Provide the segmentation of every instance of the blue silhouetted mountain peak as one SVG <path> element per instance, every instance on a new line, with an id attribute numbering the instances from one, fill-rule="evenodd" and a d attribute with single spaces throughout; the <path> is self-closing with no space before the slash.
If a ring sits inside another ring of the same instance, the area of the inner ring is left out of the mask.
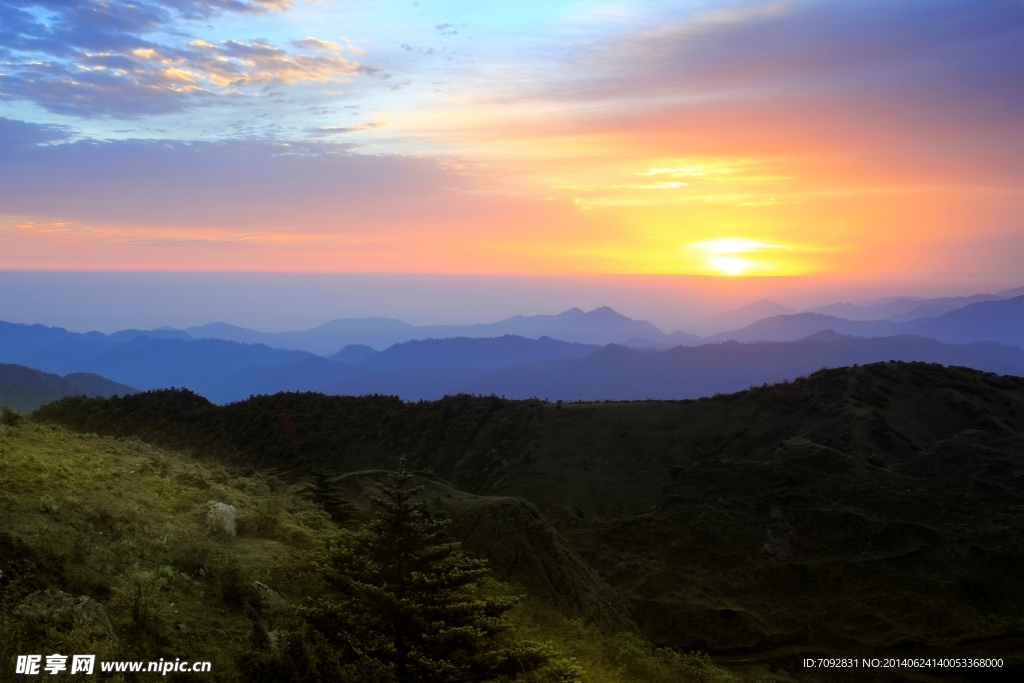
<path id="1" fill-rule="evenodd" d="M 359 344 L 351 344 L 346 346 L 341 350 L 334 354 L 329 356 L 329 360 L 340 363 L 358 363 L 364 361 L 380 352 L 368 346 Z"/>
<path id="2" fill-rule="evenodd" d="M 854 335 L 841 334 L 832 329 L 827 329 L 808 336 L 800 341 L 833 341 L 841 339 L 857 339 Z"/>
<path id="3" fill-rule="evenodd" d="M 600 319 L 632 320 L 621 314 L 620 314 L 610 307 L 606 306 L 602 306 L 594 309 L 585 315 L 589 317 Z"/>
<path id="4" fill-rule="evenodd" d="M 365 360 L 362 366 L 390 370 L 414 367 L 469 367 L 484 370 L 489 370 L 516 364 L 563 358 L 578 358 L 597 351 L 599 346 L 559 341 L 546 336 L 536 340 L 514 335 L 504 335 L 500 337 L 486 338 L 460 337 L 441 339 L 412 340 L 395 345 Z"/>

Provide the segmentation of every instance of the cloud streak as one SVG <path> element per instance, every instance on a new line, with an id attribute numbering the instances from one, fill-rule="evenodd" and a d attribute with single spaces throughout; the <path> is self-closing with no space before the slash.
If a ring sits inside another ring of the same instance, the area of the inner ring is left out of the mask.
<path id="1" fill-rule="evenodd" d="M 200 37 L 183 35 L 183 21 L 214 18 L 227 13 L 254 15 L 288 10 L 293 4 L 285 0 L 242 2 L 231 0 L 190 1 L 156 0 L 133 2 L 126 0 L 0 0 L 0 99 L 31 101 L 54 113 L 83 117 L 105 116 L 123 118 L 178 112 L 219 99 L 245 97 L 252 86 L 349 81 L 359 72 L 360 64 L 343 57 L 337 44 L 310 37 L 284 48 L 263 40 L 223 40 L 208 42 Z"/>

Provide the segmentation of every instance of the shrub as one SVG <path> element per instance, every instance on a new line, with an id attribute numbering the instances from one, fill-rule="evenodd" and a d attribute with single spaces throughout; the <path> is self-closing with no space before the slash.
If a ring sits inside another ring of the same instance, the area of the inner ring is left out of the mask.
<path id="1" fill-rule="evenodd" d="M 219 557 L 217 548 L 206 534 L 201 533 L 184 533 L 171 537 L 168 542 L 171 564 L 180 570 L 194 576 L 203 576 L 212 573 Z"/>
<path id="2" fill-rule="evenodd" d="M 8 426 L 17 426 L 23 423 L 25 419 L 23 415 L 13 410 L 10 406 L 5 405 L 0 408 L 0 424 Z"/>
<path id="3" fill-rule="evenodd" d="M 237 609 L 243 609 L 247 604 L 251 605 L 257 603 L 257 598 L 255 590 L 248 578 L 236 562 L 230 562 L 219 570 L 217 577 L 222 599 L 228 605 Z"/>
<path id="4" fill-rule="evenodd" d="M 168 582 L 151 571 L 134 570 L 122 577 L 113 590 L 116 604 L 128 612 L 132 626 L 139 631 L 154 633 L 158 632 L 161 624 L 160 611 L 160 591 Z"/>

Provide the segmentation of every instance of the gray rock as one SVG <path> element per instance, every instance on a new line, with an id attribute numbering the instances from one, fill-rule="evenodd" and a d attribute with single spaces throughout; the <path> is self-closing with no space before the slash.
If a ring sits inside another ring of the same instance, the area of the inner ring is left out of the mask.
<path id="1" fill-rule="evenodd" d="M 280 611 L 285 607 L 286 603 L 280 594 L 261 582 L 254 580 L 253 586 L 263 609 L 270 611 Z"/>
<path id="2" fill-rule="evenodd" d="M 236 536 L 237 522 L 237 514 L 238 510 L 235 506 L 211 500 L 207 502 L 208 510 L 207 508 L 206 522 L 208 527 L 216 531 L 223 531 L 233 537 Z"/>
<path id="3" fill-rule="evenodd" d="M 75 597 L 62 591 L 54 589 L 47 589 L 33 592 L 24 599 L 15 610 L 15 614 L 25 618 L 59 628 L 63 627 L 69 629 L 77 625 L 85 625 L 115 642 L 119 642 L 101 604 L 88 596 Z"/>

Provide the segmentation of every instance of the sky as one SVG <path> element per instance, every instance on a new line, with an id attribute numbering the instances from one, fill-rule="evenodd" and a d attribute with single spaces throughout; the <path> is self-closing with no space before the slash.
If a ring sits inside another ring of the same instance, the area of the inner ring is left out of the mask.
<path id="1" fill-rule="evenodd" d="M 1011 0 L 567 2 L 522 0 L 516 3 L 301 0 L 0 0 L 0 270 L 28 272 L 292 274 L 292 285 L 311 275 L 389 277 L 407 299 L 425 282 L 490 282 L 508 297 L 564 281 L 557 304 L 597 292 L 643 311 L 654 300 L 689 311 L 782 292 L 801 300 L 846 288 L 850 296 L 876 294 L 882 282 L 896 294 L 967 294 L 1021 286 L 1024 243 L 1024 0 Z M 439 317 L 487 310 L 478 285 L 452 289 L 444 306 L 423 303 Z M 550 312 L 557 302 L 524 293 L 521 312 Z"/>

